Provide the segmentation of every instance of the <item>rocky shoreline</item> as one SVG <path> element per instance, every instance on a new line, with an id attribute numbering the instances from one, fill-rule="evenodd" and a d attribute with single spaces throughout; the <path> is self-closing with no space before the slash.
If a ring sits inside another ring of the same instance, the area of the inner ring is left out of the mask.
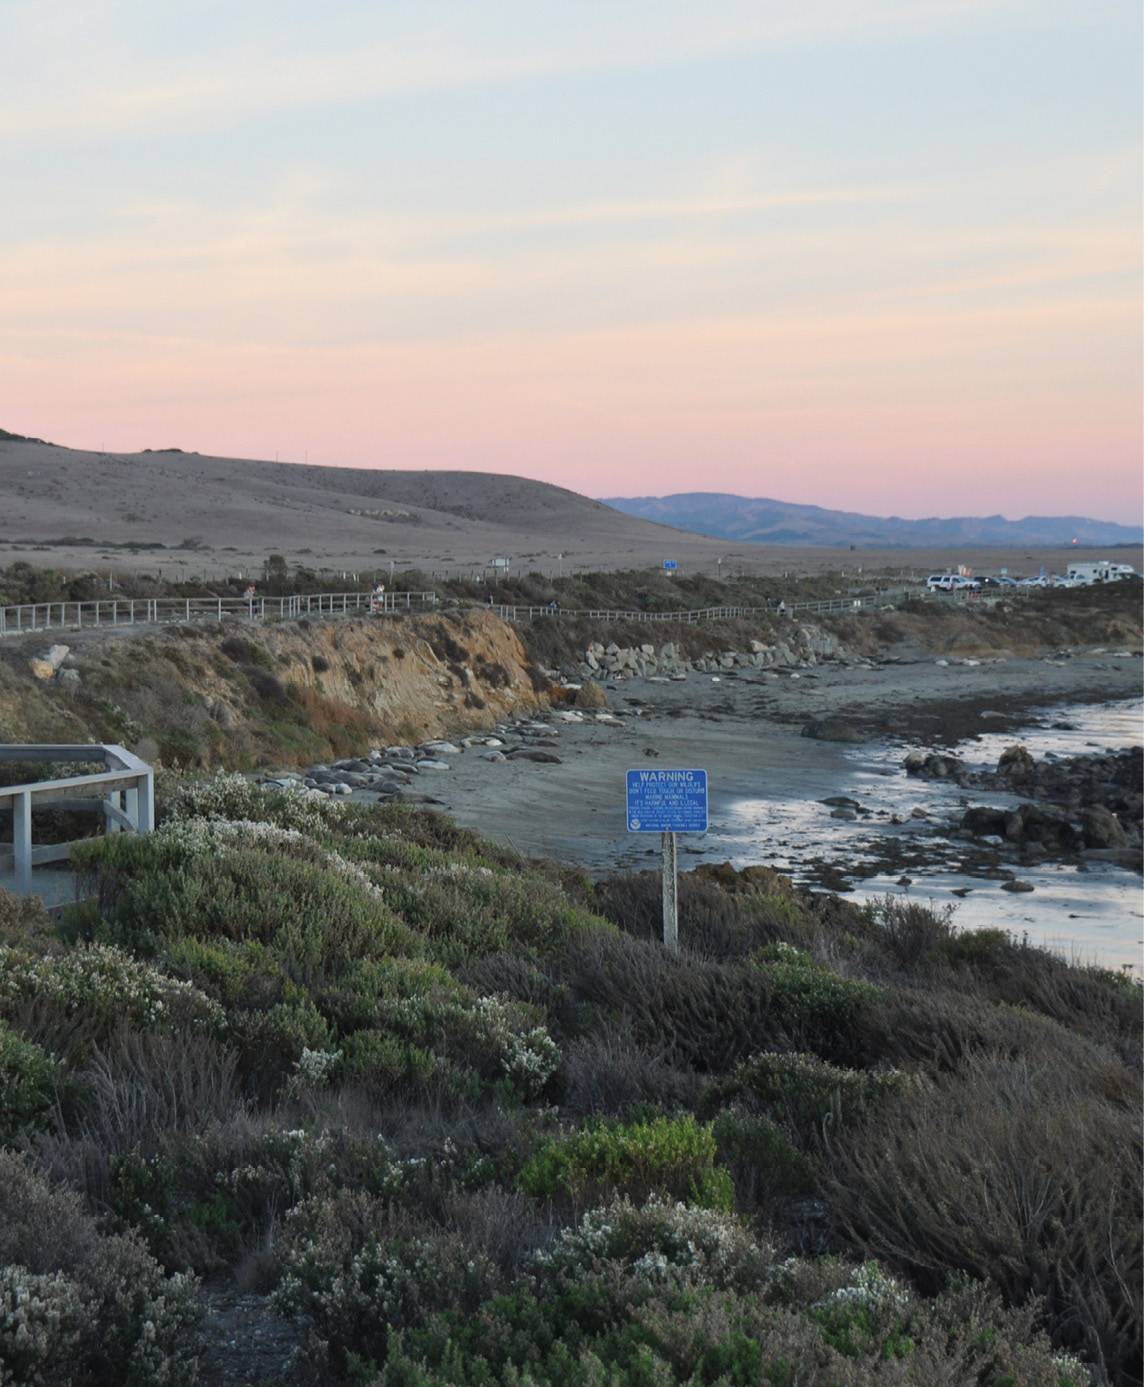
<path id="1" fill-rule="evenodd" d="M 642 643 L 638 647 L 594 642 L 589 645 L 578 670 L 579 678 L 604 681 L 631 678 L 680 680 L 693 673 L 721 674 L 739 670 L 763 670 L 777 666 L 785 669 L 812 668 L 823 661 L 847 658 L 848 652 L 838 637 L 812 624 L 795 625 L 792 620 L 789 633 L 771 642 L 751 639 L 745 651 L 728 651 L 689 659 L 678 642 Z"/>
<path id="2" fill-rule="evenodd" d="M 736 664 L 663 673 L 674 656 L 657 648 L 644 676 L 622 651 L 608 657 L 622 667 L 566 688 L 567 702 L 538 715 L 504 718 L 477 734 L 379 748 L 370 754 L 267 780 L 354 798 L 428 805 L 526 854 L 563 860 L 596 877 L 656 865 L 659 843 L 626 830 L 623 772 L 652 758 L 658 765 L 704 767 L 709 775 L 712 833 L 681 843 L 681 862 L 711 864 L 741 851 L 720 846 L 742 803 L 798 805 L 808 829 L 778 834 L 774 854 L 760 848 L 757 860 L 792 872 L 808 887 L 847 892 L 876 879 L 917 891 L 936 873 L 961 878 L 952 895 L 1026 891 L 1030 876 L 1038 883 L 1036 901 L 1050 888 L 1043 869 L 1058 862 L 1069 872 L 1140 868 L 1139 750 L 1064 758 L 1007 756 L 1001 769 L 971 769 L 952 752 L 958 740 L 1052 722 L 1053 715 L 1034 710 L 1140 697 L 1140 659 L 1102 651 L 1079 653 L 1074 658 L 934 660 L 904 650 L 869 659 L 842 653 L 793 665 Z M 902 749 L 865 791 L 852 788 L 863 741 Z M 844 725 L 853 736 L 823 737 L 822 724 Z M 1002 808 L 986 803 L 997 793 L 1013 799 Z M 901 758 L 910 753 L 914 774 L 906 774 Z"/>
<path id="3" fill-rule="evenodd" d="M 1018 795 L 1021 801 L 1011 809 L 976 804 L 966 810 L 956 830 L 957 836 L 992 847 L 1009 847 L 1025 860 L 1074 859 L 1089 855 L 1137 869 L 1141 867 L 1144 763 L 1139 749 L 1106 754 L 1037 760 L 1019 743 L 1004 750 L 994 771 L 973 773 L 961 759 L 941 753 L 911 752 L 903 761 L 907 773 L 920 779 L 945 779 L 963 788 L 978 788 Z"/>

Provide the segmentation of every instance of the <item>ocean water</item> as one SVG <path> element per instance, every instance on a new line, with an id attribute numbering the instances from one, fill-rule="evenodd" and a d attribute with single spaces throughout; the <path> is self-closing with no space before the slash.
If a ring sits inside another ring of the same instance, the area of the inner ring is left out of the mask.
<path id="1" fill-rule="evenodd" d="M 788 872 L 801 884 L 844 890 L 849 898 L 861 901 L 903 893 L 939 908 L 953 907 L 955 923 L 964 928 L 997 927 L 1059 952 L 1072 961 L 1140 972 L 1144 963 L 1144 889 L 1140 872 L 1105 863 L 1021 863 L 999 853 L 991 871 L 978 850 L 940 832 L 958 821 L 968 804 L 1015 805 L 1021 797 L 908 777 L 902 764 L 910 745 L 898 742 L 856 746 L 843 753 L 851 769 L 847 783 L 805 787 L 807 799 L 762 798 L 733 800 L 719 816 L 718 828 L 692 844 L 690 860 L 730 860 L 737 868 L 759 861 Z M 953 752 L 973 769 L 994 769 L 1003 749 L 1020 742 L 1038 759 L 1117 751 L 1144 743 L 1144 701 L 1039 709 L 1020 730 L 978 736 L 959 745 Z M 822 798 L 845 794 L 861 806 L 854 822 L 835 818 Z M 1005 870 L 1033 887 L 1032 892 L 1014 893 L 1001 889 Z M 816 865 L 819 859 L 837 865 L 843 876 L 835 880 Z M 681 868 L 688 859 L 681 839 Z M 910 817 L 920 809 L 927 817 Z"/>

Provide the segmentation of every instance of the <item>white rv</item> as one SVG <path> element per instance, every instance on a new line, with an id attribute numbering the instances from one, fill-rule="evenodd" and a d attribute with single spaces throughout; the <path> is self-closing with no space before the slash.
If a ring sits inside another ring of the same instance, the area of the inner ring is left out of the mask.
<path id="1" fill-rule="evenodd" d="M 1070 565 L 1067 571 L 1067 578 L 1088 585 L 1100 582 L 1109 582 L 1136 576 L 1132 565 L 1116 564 L 1106 560 L 1093 563 L 1075 563 Z"/>

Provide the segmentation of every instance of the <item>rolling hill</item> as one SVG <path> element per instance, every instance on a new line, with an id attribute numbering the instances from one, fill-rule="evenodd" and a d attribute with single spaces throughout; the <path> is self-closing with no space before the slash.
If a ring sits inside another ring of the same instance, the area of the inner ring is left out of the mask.
<path id="1" fill-rule="evenodd" d="M 625 514 L 740 543 L 896 549 L 939 549 L 961 547 L 1060 547 L 1072 545 L 1104 547 L 1142 544 L 1144 528 L 1072 516 L 1060 517 L 1030 516 L 1013 522 L 1001 516 L 908 519 L 875 516 L 721 493 L 682 493 L 662 497 L 606 498 L 606 503 Z"/>

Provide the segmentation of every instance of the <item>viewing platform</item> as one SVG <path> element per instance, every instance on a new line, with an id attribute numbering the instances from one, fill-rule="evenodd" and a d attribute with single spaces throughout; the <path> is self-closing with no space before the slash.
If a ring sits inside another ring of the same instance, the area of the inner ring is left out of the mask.
<path id="1" fill-rule="evenodd" d="M 34 818 L 42 819 L 43 810 L 102 815 L 105 833 L 126 832 L 145 833 L 154 828 L 154 775 L 152 767 L 121 746 L 91 743 L 59 745 L 29 744 L 0 744 L 0 763 L 43 763 L 47 765 L 89 765 L 102 763 L 103 770 L 0 787 L 0 821 L 11 817 L 11 840 L 0 839 L 0 886 L 17 894 L 40 894 L 50 907 L 77 899 L 75 874 L 66 867 L 72 844 L 85 839 L 36 843 Z"/>

